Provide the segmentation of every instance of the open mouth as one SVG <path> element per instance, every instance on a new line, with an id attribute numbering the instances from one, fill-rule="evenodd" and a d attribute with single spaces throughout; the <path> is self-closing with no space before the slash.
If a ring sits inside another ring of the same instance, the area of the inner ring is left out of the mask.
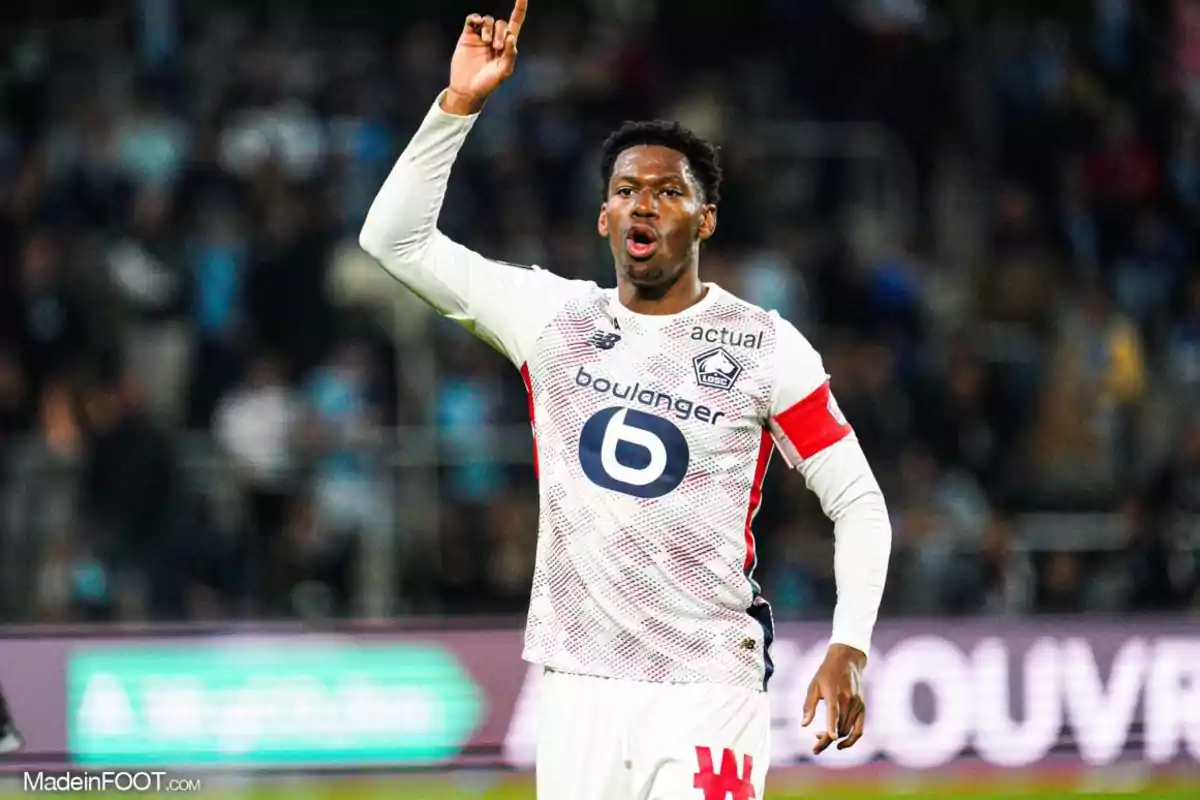
<path id="1" fill-rule="evenodd" d="M 649 258 L 658 248 L 658 237 L 654 229 L 643 225 L 634 225 L 628 232 L 626 238 L 626 249 L 628 254 L 635 259 L 641 260 Z"/>

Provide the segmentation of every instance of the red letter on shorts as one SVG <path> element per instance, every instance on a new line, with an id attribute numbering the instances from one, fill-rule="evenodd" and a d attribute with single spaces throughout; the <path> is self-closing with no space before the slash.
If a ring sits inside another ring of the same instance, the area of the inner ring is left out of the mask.
<path id="1" fill-rule="evenodd" d="M 739 777 L 736 756 L 728 747 L 723 750 L 720 773 L 715 772 L 711 750 L 707 747 L 696 746 L 696 751 L 699 769 L 694 778 L 693 787 L 704 792 L 704 800 L 753 800 L 756 796 L 752 781 L 753 758 L 749 755 L 743 755 L 742 777 Z"/>

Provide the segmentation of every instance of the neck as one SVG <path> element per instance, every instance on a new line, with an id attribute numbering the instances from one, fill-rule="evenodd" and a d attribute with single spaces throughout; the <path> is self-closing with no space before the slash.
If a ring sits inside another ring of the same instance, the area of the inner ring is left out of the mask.
<path id="1" fill-rule="evenodd" d="M 695 270 L 687 270 L 673 283 L 663 287 L 640 287 L 625 279 L 618 279 L 618 297 L 623 306 L 636 313 L 650 315 L 669 315 L 679 313 L 696 304 L 706 296 L 708 289 L 700 280 Z"/>

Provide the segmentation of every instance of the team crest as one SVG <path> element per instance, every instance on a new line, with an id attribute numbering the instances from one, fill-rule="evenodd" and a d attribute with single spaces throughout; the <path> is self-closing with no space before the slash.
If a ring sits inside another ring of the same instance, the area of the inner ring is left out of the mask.
<path id="1" fill-rule="evenodd" d="M 743 370 L 742 365 L 723 347 L 717 347 L 694 357 L 693 363 L 696 380 L 700 386 L 728 391 L 732 389 Z"/>

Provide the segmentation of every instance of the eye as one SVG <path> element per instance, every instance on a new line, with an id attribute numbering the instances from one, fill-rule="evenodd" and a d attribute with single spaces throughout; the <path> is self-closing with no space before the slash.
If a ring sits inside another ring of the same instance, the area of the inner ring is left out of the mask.
<path id="1" fill-rule="evenodd" d="M 626 187 L 620 187 L 616 190 L 615 194 L 619 196 L 626 197 L 633 195 L 633 189 L 630 187 L 624 186 Z"/>
<path id="2" fill-rule="evenodd" d="M 669 188 L 663 190 L 662 194 L 669 197 L 679 197 L 683 196 L 683 192 L 681 190 L 674 188 Z"/>

